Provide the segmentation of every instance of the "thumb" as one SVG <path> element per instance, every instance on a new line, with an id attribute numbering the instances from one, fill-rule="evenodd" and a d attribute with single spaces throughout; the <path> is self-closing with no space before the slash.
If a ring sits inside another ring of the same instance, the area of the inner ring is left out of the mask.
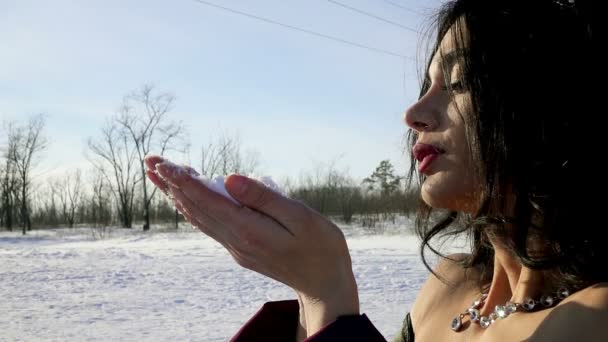
<path id="1" fill-rule="evenodd" d="M 225 186 L 230 195 L 243 205 L 265 214 L 273 218 L 286 227 L 289 223 L 294 221 L 294 218 L 301 217 L 306 209 L 302 204 L 292 199 L 286 197 L 273 190 L 256 180 L 243 176 L 234 174 L 227 177 L 225 181 Z"/>

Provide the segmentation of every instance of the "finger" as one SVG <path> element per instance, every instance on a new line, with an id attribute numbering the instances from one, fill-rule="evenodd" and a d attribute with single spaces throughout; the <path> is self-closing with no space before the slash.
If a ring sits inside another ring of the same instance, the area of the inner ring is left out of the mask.
<path id="1" fill-rule="evenodd" d="M 209 229 L 207 225 L 200 221 L 195 216 L 191 214 L 190 210 L 188 210 L 182 206 L 179 202 L 175 202 L 176 207 L 182 215 L 192 226 L 194 228 L 198 230 L 216 241 L 220 242 L 220 244 L 225 245 L 219 241 L 213 232 Z"/>
<path id="2" fill-rule="evenodd" d="M 222 245 L 231 255 L 238 264 L 244 267 L 279 281 L 282 281 L 273 270 L 264 268 L 257 260 L 256 256 L 265 255 L 265 257 L 269 257 L 267 251 L 263 249 L 258 251 L 256 254 L 247 253 L 242 248 L 238 248 L 235 244 L 231 243 L 223 238 L 219 238 L 216 234 L 216 230 L 219 225 L 215 225 L 211 223 L 202 221 L 197 218 L 200 214 L 197 208 L 191 206 L 192 202 L 185 198 L 183 194 L 175 193 L 175 204 L 178 209 L 186 219 L 189 222 L 196 228 Z M 227 232 L 226 236 L 230 235 L 234 241 L 234 236 Z"/>
<path id="3" fill-rule="evenodd" d="M 168 185 L 161 179 L 159 177 L 156 173 L 150 170 L 146 170 L 146 174 L 153 184 L 159 188 L 163 193 L 167 194 L 169 189 L 168 190 Z"/>
<path id="4" fill-rule="evenodd" d="M 230 195 L 245 206 L 252 208 L 273 218 L 281 224 L 291 230 L 294 228 L 294 222 L 306 222 L 313 211 L 299 202 L 284 196 L 274 191 L 267 187 L 262 183 L 241 175 L 230 175 L 225 182 L 226 188 Z"/>
<path id="5" fill-rule="evenodd" d="M 166 161 L 156 166 L 156 169 L 161 179 L 165 181 L 169 185 L 171 185 L 187 193 L 188 197 L 196 203 L 218 202 L 220 204 L 216 204 L 216 211 L 221 211 L 224 216 L 233 216 L 236 214 L 235 210 L 240 206 L 223 196 L 208 188 L 202 179 L 194 176 L 186 169 L 170 162 Z M 230 203 L 230 205 L 220 205 L 225 203 Z M 196 196 L 193 194 L 199 194 Z"/>
<path id="6" fill-rule="evenodd" d="M 200 174 L 193 168 L 187 165 L 185 165 L 181 166 L 184 167 L 189 174 L 193 176 L 200 176 Z"/>
<path id="7" fill-rule="evenodd" d="M 212 205 L 208 205 L 200 200 L 192 200 L 201 194 L 190 187 L 182 190 L 170 185 L 176 200 L 180 201 L 186 210 L 209 229 L 207 233 L 219 242 L 234 255 L 238 254 L 263 256 L 288 247 L 292 239 L 292 234 L 288 233 L 287 229 L 270 217 L 245 207 L 238 207 L 234 216 L 223 217 L 212 209 Z M 212 195 L 218 196 L 214 192 Z"/>
<path id="8" fill-rule="evenodd" d="M 279 276 L 279 271 L 272 267 L 265 267 L 265 262 L 261 262 L 255 257 L 247 253 L 243 253 L 237 249 L 226 248 L 236 262 L 241 266 L 245 268 L 256 272 L 290 286 L 290 284 L 287 284 L 283 278 Z M 276 259 L 276 256 L 272 257 L 272 258 Z"/>
<path id="9" fill-rule="evenodd" d="M 234 238 L 228 229 L 221 229 L 223 228 L 221 224 L 207 214 L 196 205 L 178 189 L 174 187 L 170 187 L 170 192 L 176 206 L 183 214 L 189 222 L 196 226 L 200 230 L 207 235 L 224 245 Z"/>
<path id="10" fill-rule="evenodd" d="M 235 230 L 237 235 L 256 235 L 255 239 L 271 240 L 284 239 L 288 237 L 286 233 L 293 236 L 288 227 L 282 225 L 273 218 L 267 215 L 243 206 L 234 204 L 231 200 L 227 200 L 224 196 L 219 195 L 203 186 L 205 191 L 198 191 L 194 186 L 189 186 L 180 190 L 189 198 L 199 209 L 215 219 L 216 221 L 223 222 L 233 230 Z M 229 203 L 229 207 L 220 202 L 213 201 L 213 198 L 220 198 L 222 202 Z"/>
<path id="11" fill-rule="evenodd" d="M 216 222 L 221 223 L 225 230 L 229 231 L 239 239 L 233 238 L 226 243 L 233 244 L 240 244 L 241 240 L 272 241 L 279 243 L 285 243 L 285 239 L 289 237 L 289 228 L 283 226 L 272 218 L 260 213 L 234 203 L 225 197 L 209 189 L 200 179 L 192 177 L 174 164 L 168 163 L 157 164 L 157 170 L 162 177 L 166 179 L 171 190 L 176 196 L 180 191 L 202 215 L 213 218 Z M 173 192 L 177 188 L 179 192 Z"/>
<path id="12" fill-rule="evenodd" d="M 148 169 L 153 170 L 155 170 L 157 164 L 159 164 L 165 161 L 166 160 L 162 157 L 157 155 L 150 154 L 152 155 L 147 155 L 144 159 L 146 165 Z"/>
<path id="13" fill-rule="evenodd" d="M 215 240 L 227 250 L 235 261 L 241 266 L 254 271 L 283 283 L 283 280 L 271 269 L 267 269 L 261 266 L 260 262 L 257 262 L 255 257 L 249 253 L 246 253 L 240 249 L 216 237 L 214 233 L 213 229 L 209 228 L 209 224 L 204 223 L 198 220 L 195 215 L 191 214 L 191 211 L 196 211 L 196 208 L 192 209 L 187 209 L 182 206 L 181 202 L 177 201 L 174 203 L 178 209 L 186 219 L 189 222 L 198 230 Z M 175 197 L 181 198 L 179 194 Z M 263 249 L 261 252 L 265 252 Z"/>

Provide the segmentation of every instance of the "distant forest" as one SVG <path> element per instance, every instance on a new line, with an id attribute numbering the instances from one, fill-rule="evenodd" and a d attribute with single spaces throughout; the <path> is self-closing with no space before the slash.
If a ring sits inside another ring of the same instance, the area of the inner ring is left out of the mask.
<path id="1" fill-rule="evenodd" d="M 86 170 L 71 170 L 62 175 L 40 180 L 33 177 L 34 171 L 44 157 L 50 142 L 45 133 L 46 116 L 42 113 L 20 121 L 3 122 L 0 131 L 0 229 L 13 230 L 20 229 L 25 234 L 32 229 L 84 226 L 99 227 L 115 226 L 148 230 L 153 225 L 179 224 L 180 217 L 165 196 L 155 190 L 145 176 L 144 157 L 149 153 L 159 154 L 184 152 L 189 145 L 183 125 L 170 119 L 175 97 L 169 93 L 161 92 L 149 85 L 145 85 L 125 96 L 118 112 L 107 120 L 97 136 L 88 138 L 86 157 L 92 167 Z M 290 197 L 300 200 L 321 213 L 348 224 L 357 219 L 365 226 L 372 227 L 381 220 L 395 220 L 396 215 L 408 214 L 416 208 L 419 196 L 417 189 L 406 186 L 404 176 L 397 174 L 389 160 L 384 160 L 362 181 L 356 181 L 345 171 L 337 170 L 331 162 L 324 166 L 319 166 L 298 178 L 278 180 L 280 185 Z M 258 151 L 244 150 L 238 136 L 225 135 L 200 148 L 198 165 L 193 165 L 201 175 L 211 178 L 232 173 L 248 175 L 257 172 L 260 164 Z"/>

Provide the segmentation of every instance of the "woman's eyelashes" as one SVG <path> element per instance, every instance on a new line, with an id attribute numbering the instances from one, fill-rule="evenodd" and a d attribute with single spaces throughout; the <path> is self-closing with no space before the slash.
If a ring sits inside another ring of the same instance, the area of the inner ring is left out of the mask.
<path id="1" fill-rule="evenodd" d="M 448 91 L 452 92 L 456 94 L 461 93 L 465 91 L 465 85 L 462 73 L 462 67 L 457 63 L 450 66 L 449 70 L 443 70 L 443 74 L 444 76 L 442 80 L 444 85 L 441 87 L 444 91 Z"/>
<path id="2" fill-rule="evenodd" d="M 447 85 L 443 85 L 442 88 L 445 91 L 451 91 L 455 93 L 461 93 L 465 91 L 464 83 L 461 81 L 455 81 L 457 82 L 452 82 Z"/>

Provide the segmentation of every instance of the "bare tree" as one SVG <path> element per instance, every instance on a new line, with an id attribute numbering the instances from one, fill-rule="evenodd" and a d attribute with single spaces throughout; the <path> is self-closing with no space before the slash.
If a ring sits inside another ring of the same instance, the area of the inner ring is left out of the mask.
<path id="1" fill-rule="evenodd" d="M 181 124 L 169 120 L 169 115 L 176 97 L 168 93 L 157 93 L 152 85 L 144 85 L 138 90 L 125 97 L 116 121 L 129 136 L 135 148 L 141 178 L 142 202 L 144 224 L 143 231 L 150 229 L 150 202 L 156 191 L 156 187 L 150 192 L 145 174 L 145 167 L 144 158 L 150 151 L 163 155 L 167 149 L 177 148 L 179 142 L 184 140 L 184 130 Z"/>
<path id="2" fill-rule="evenodd" d="M 210 178 L 220 175 L 225 175 L 231 173 L 235 173 L 247 175 L 256 171 L 259 166 L 259 153 L 254 150 L 241 151 L 242 145 L 239 135 L 231 136 L 224 134 L 215 142 L 210 142 L 201 148 L 201 174 Z"/>
<path id="3" fill-rule="evenodd" d="M 220 162 L 220 158 L 225 152 L 221 149 L 225 147 L 220 147 L 219 144 L 210 143 L 206 146 L 201 147 L 201 174 L 205 176 L 210 178 L 214 177 L 219 174 Z"/>
<path id="4" fill-rule="evenodd" d="M 105 226 L 109 223 L 111 214 L 110 204 L 110 200 L 107 196 L 108 184 L 103 171 L 98 170 L 94 170 L 93 176 L 91 182 L 92 189 L 91 206 L 91 218 L 95 227 L 99 225 Z"/>
<path id="5" fill-rule="evenodd" d="M 291 192 L 291 196 L 300 199 L 319 212 L 326 215 L 335 213 L 336 208 L 334 199 L 336 195 L 340 180 L 340 174 L 335 167 L 337 158 L 325 164 L 323 163 L 317 163 L 313 171 L 300 174 L 299 186 Z"/>
<path id="6" fill-rule="evenodd" d="M 106 125 L 102 130 L 101 138 L 98 140 L 89 139 L 88 144 L 89 150 L 94 154 L 89 159 L 97 170 L 99 171 L 111 186 L 111 191 L 116 201 L 118 208 L 118 215 L 124 228 L 131 228 L 133 219 L 133 203 L 136 186 L 141 179 L 138 175 L 136 162 L 137 156 L 137 151 L 130 138 L 127 133 L 114 122 L 108 121 Z"/>
<path id="7" fill-rule="evenodd" d="M 66 189 L 68 194 L 69 204 L 69 209 L 68 224 L 70 228 L 74 227 L 76 210 L 81 206 L 83 194 L 83 187 L 81 173 L 81 169 L 76 169 L 73 173 L 68 175 L 66 178 Z"/>
<path id="8" fill-rule="evenodd" d="M 81 172 L 78 168 L 72 173 L 70 173 L 63 177 L 55 181 L 55 185 L 53 186 L 54 194 L 60 201 L 62 217 L 65 223 L 71 228 L 74 226 L 77 209 L 82 205 L 83 188 Z"/>
<path id="9" fill-rule="evenodd" d="M 19 181 L 19 189 L 18 193 L 20 218 L 22 227 L 22 231 L 25 236 L 27 230 L 31 230 L 31 224 L 30 213 L 28 205 L 29 193 L 31 182 L 30 173 L 32 169 L 36 164 L 38 155 L 47 147 L 47 139 L 41 135 L 45 124 L 45 116 L 41 114 L 31 117 L 25 126 L 13 126 L 13 128 L 9 133 L 9 140 L 15 139 L 16 143 L 16 147 L 10 157 L 14 163 Z"/>
<path id="10" fill-rule="evenodd" d="M 38 220 L 45 225 L 49 225 L 53 226 L 58 224 L 59 215 L 58 211 L 56 189 L 57 185 L 55 180 L 47 179 L 47 183 L 45 187 L 42 188 L 35 192 L 35 195 L 38 196 L 38 203 L 39 213 Z"/>
<path id="11" fill-rule="evenodd" d="M 15 177 L 11 176 L 10 162 L 8 160 L 2 161 L 2 165 L 0 167 L 0 227 L 7 227 L 7 229 L 12 230 L 12 221 L 13 201 L 14 181 Z"/>
<path id="12" fill-rule="evenodd" d="M 3 146 L 2 153 L 2 166 L 0 172 L 0 192 L 1 196 L 0 225 L 5 227 L 12 232 L 14 222 L 16 195 L 18 187 L 18 181 L 17 170 L 14 161 L 18 142 L 19 135 L 16 134 L 17 128 L 15 122 L 9 122 L 4 124 L 4 128 L 6 140 L 5 146 Z"/>

